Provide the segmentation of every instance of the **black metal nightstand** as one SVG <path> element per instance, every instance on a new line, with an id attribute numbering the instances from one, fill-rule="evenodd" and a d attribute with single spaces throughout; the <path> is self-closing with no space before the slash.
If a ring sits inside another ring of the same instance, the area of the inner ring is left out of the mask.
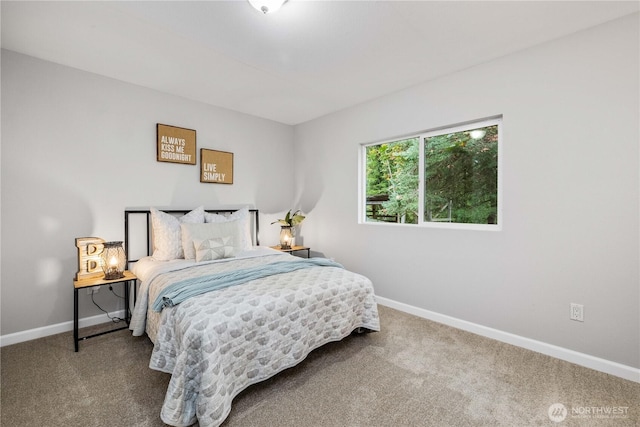
<path id="1" fill-rule="evenodd" d="M 128 270 L 124 272 L 124 277 L 113 280 L 105 280 L 102 278 L 91 278 L 76 280 L 73 281 L 74 287 L 74 342 L 75 352 L 78 352 L 79 346 L 79 341 L 98 336 L 109 333 L 128 328 L 130 321 L 129 307 L 130 287 L 130 282 L 133 282 L 133 286 L 135 287 L 135 280 L 138 278 Z M 83 337 L 78 337 L 78 293 L 79 289 L 103 286 L 117 284 L 120 283 L 124 283 L 125 299 L 125 319 L 126 325 L 120 328 L 109 330 Z"/>
<path id="2" fill-rule="evenodd" d="M 292 246 L 291 248 L 287 249 L 282 249 L 280 245 L 276 246 L 271 246 L 272 249 L 276 249 L 276 250 L 289 253 L 294 254 L 294 252 L 305 251 L 307 252 L 307 258 L 310 258 L 310 247 L 302 246 Z"/>

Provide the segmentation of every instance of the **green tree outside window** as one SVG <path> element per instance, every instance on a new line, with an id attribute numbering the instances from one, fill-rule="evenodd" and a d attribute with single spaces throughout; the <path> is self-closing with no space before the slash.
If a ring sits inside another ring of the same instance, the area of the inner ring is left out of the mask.
<path id="1" fill-rule="evenodd" d="M 498 219 L 498 163 L 499 123 L 475 128 L 467 128 L 453 132 L 429 133 L 425 135 L 379 144 L 366 146 L 366 220 L 371 222 L 378 221 L 417 224 L 422 214 L 422 222 L 442 222 L 476 224 L 496 224 Z M 420 185 L 420 167 L 424 168 L 423 185 Z M 420 206 L 420 191 L 423 191 L 423 206 Z M 420 159 L 421 143 L 425 158 Z"/>

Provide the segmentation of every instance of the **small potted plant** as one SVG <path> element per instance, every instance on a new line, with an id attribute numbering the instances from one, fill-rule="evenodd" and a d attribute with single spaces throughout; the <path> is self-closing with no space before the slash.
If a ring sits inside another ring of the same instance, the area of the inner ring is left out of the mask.
<path id="1" fill-rule="evenodd" d="M 270 224 L 280 224 L 281 228 L 280 237 L 280 245 L 282 249 L 291 249 L 292 246 L 294 246 L 295 232 L 295 227 L 301 224 L 305 218 L 301 213 L 300 209 L 293 212 L 289 210 L 283 219 L 278 219 Z"/>

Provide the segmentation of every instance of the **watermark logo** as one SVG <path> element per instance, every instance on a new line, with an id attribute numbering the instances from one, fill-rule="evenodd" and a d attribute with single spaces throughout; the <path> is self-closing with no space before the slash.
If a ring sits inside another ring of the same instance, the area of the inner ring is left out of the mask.
<path id="1" fill-rule="evenodd" d="M 551 421 L 559 423 L 565 420 L 567 416 L 568 412 L 567 408 L 563 404 L 559 403 L 554 403 L 549 407 L 548 411 L 548 415 Z"/>
<path id="2" fill-rule="evenodd" d="M 548 415 L 550 420 L 559 423 L 563 421 L 569 416 L 573 419 L 613 419 L 628 418 L 629 412 L 629 407 L 623 406 L 572 406 L 570 411 L 562 403 L 553 403 L 548 409 Z"/>
<path id="3" fill-rule="evenodd" d="M 572 407 L 571 412 L 571 418 L 611 419 L 628 418 L 629 407 L 623 406 L 579 406 L 577 407 Z"/>

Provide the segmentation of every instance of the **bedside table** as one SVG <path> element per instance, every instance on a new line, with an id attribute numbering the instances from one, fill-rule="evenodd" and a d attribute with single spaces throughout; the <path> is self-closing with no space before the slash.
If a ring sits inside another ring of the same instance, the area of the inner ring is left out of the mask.
<path id="1" fill-rule="evenodd" d="M 73 281 L 74 289 L 74 342 L 75 352 L 78 352 L 79 345 L 79 341 L 117 331 L 128 328 L 130 320 L 129 308 L 130 286 L 130 282 L 134 282 L 133 284 L 135 288 L 135 280 L 138 278 L 128 270 L 124 272 L 124 277 L 113 280 L 105 280 L 102 278 L 94 278 L 75 280 Z M 125 318 L 126 326 L 119 328 L 98 333 L 83 337 L 78 337 L 78 293 L 79 289 L 98 287 L 108 285 L 118 284 L 119 283 L 124 283 L 125 299 Z"/>
<path id="2" fill-rule="evenodd" d="M 310 258 L 310 247 L 302 246 L 292 246 L 291 248 L 287 249 L 282 249 L 279 245 L 277 246 L 271 246 L 271 248 L 283 252 L 292 253 L 290 254 L 294 255 L 294 252 L 302 251 L 306 251 L 307 253 L 307 258 Z"/>

